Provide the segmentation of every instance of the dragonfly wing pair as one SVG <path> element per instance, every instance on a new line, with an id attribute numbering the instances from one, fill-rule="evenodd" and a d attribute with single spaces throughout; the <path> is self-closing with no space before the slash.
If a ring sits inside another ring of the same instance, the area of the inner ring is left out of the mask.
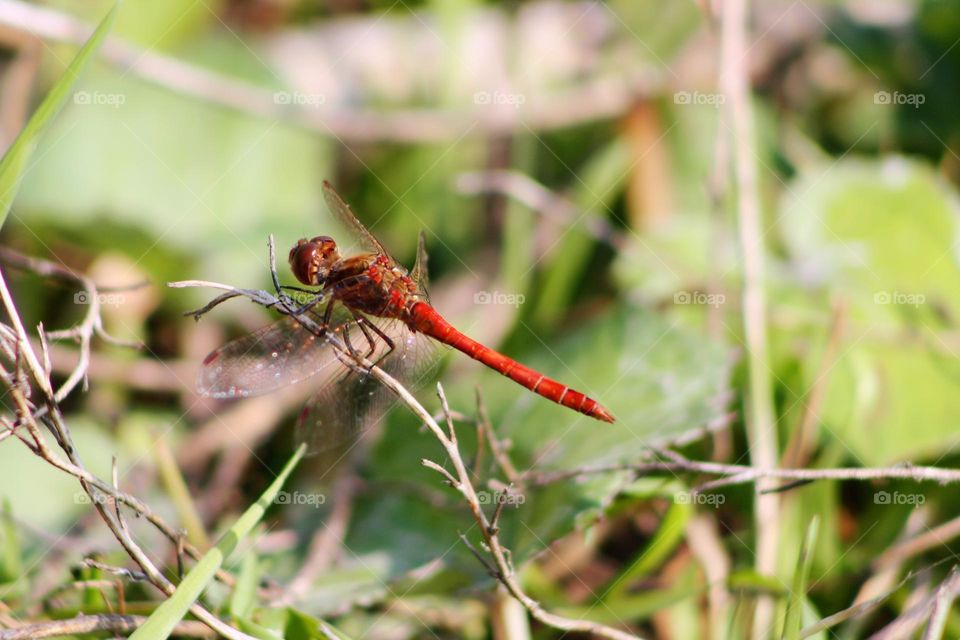
<path id="1" fill-rule="evenodd" d="M 338 356 L 336 349 L 328 340 L 313 333 L 294 318 L 288 317 L 234 340 L 214 351 L 205 359 L 198 376 L 198 390 L 204 395 L 222 399 L 239 398 L 262 394 L 309 379 L 317 386 L 298 418 L 296 432 L 297 442 L 307 442 L 310 451 L 315 453 L 347 443 L 365 428 L 379 422 L 391 405 L 392 394 L 370 376 L 346 365 L 350 355 Z M 428 338 L 412 332 L 401 322 L 392 319 L 368 318 L 393 344 L 392 350 L 383 338 L 370 328 L 365 334 L 355 318 L 340 306 L 329 326 L 334 335 L 342 342 L 348 341 L 355 349 L 404 384 L 415 387 L 426 374 L 435 358 L 436 348 Z M 308 309 L 311 319 L 320 324 L 319 313 Z"/>

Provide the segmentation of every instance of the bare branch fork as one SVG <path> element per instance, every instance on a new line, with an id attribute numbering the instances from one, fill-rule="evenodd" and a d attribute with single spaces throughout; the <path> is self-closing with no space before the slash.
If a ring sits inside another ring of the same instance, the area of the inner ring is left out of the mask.
<path id="1" fill-rule="evenodd" d="M 423 465 L 438 472 L 450 486 L 458 490 L 464 497 L 481 531 L 489 559 L 472 544 L 467 543 L 468 547 L 487 569 L 534 618 L 546 625 L 566 631 L 589 633 L 614 640 L 637 640 L 637 636 L 602 624 L 584 620 L 571 619 L 548 612 L 522 590 L 509 559 L 509 551 L 500 543 L 498 522 L 505 502 L 499 492 L 494 514 L 489 518 L 483 510 L 481 503 L 459 449 L 453 417 L 441 388 L 437 385 L 447 429 L 442 429 L 436 420 L 403 385 L 360 354 L 351 352 L 338 336 L 320 326 L 309 314 L 299 313 L 283 290 L 276 275 L 274 242 L 272 235 L 269 240 L 270 262 L 276 295 L 264 290 L 243 289 L 220 283 L 197 280 L 172 282 L 167 285 L 174 288 L 204 287 L 225 291 L 211 302 L 190 314 L 199 317 L 230 298 L 243 297 L 296 319 L 308 330 L 328 341 L 342 356 L 352 361 L 361 370 L 391 390 L 426 426 L 440 442 L 454 467 L 454 474 L 437 463 L 425 459 L 421 461 Z M 502 465 L 503 453 L 498 451 Z"/>
<path id="2" fill-rule="evenodd" d="M 0 440 L 15 436 L 34 453 L 53 466 L 77 478 L 101 517 L 127 553 L 140 566 L 150 583 L 167 595 L 172 594 L 176 588 L 136 543 L 130 533 L 119 507 L 123 502 L 145 517 L 181 548 L 195 558 L 202 557 L 198 550 L 184 543 L 181 533 L 165 523 L 139 500 L 118 490 L 116 471 L 112 483 L 101 480 L 85 468 L 73 443 L 70 433 L 59 406 L 60 402 L 86 378 L 91 342 L 94 334 L 117 344 L 103 329 L 98 288 L 90 279 L 49 262 L 26 257 L 4 250 L 2 256 L 8 263 L 50 277 L 66 278 L 80 283 L 89 296 L 89 307 L 82 322 L 70 330 L 51 333 L 40 332 L 41 356 L 37 353 L 24 326 L 4 277 L 0 272 L 0 301 L 11 324 L 0 329 L 0 354 L 11 364 L 0 366 L 0 378 L 7 387 L 16 418 L 14 422 L 5 417 L 0 420 Z M 47 337 L 76 339 L 80 344 L 80 361 L 64 383 L 56 391 L 51 380 L 51 369 L 47 346 Z M 223 622 L 197 602 L 191 609 L 192 613 L 209 628 L 221 636 L 239 640 L 251 638 Z M 41 425 L 50 431 L 66 459 L 57 454 L 48 444 Z M 31 384 L 40 400 L 35 402 Z"/>
<path id="3" fill-rule="evenodd" d="M 94 336 L 116 345 L 134 348 L 143 347 L 138 343 L 132 343 L 113 337 L 104 330 L 100 313 L 100 293 L 104 291 L 121 291 L 134 289 L 150 284 L 143 282 L 121 287 L 100 287 L 88 277 L 55 263 L 21 254 L 5 247 L 0 247 L 0 260 L 13 267 L 48 277 L 79 284 L 87 295 L 89 304 L 88 310 L 80 324 L 64 331 L 40 332 L 41 346 L 43 350 L 43 368 L 31 367 L 32 372 L 41 376 L 36 382 L 42 389 L 49 389 L 54 399 L 32 410 L 32 419 L 46 424 L 50 404 L 57 405 L 75 389 L 80 381 L 85 381 L 90 358 L 91 343 Z M 196 561 L 202 556 L 198 549 L 183 539 L 183 533 L 168 524 L 139 499 L 100 479 L 90 473 L 80 464 L 57 457 L 50 449 L 33 444 L 32 450 L 57 468 L 85 482 L 112 499 L 127 506 L 149 521 L 175 545 L 183 544 L 184 552 Z M 4 305 L 17 330 L 1 324 L 0 351 L 11 362 L 18 363 L 21 353 L 28 364 L 37 359 L 20 321 L 5 283 L 0 275 Z M 46 340 L 61 338 L 76 340 L 80 346 L 80 359 L 62 386 L 53 393 L 50 381 L 50 368 L 47 356 Z M 59 442 L 69 442 L 69 432 L 63 424 L 58 409 L 50 419 L 56 424 L 48 425 Z M 21 417 L 0 433 L 0 442 L 10 436 L 26 421 Z M 233 584 L 233 578 L 224 572 L 217 576 L 228 584 Z"/>

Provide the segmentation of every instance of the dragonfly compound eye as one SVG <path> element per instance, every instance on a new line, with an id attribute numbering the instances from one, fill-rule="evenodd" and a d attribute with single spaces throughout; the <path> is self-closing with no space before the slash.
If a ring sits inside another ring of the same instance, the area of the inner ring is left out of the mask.
<path id="1" fill-rule="evenodd" d="M 318 236 L 309 240 L 300 239 L 290 252 L 288 259 L 292 273 L 301 283 L 309 285 L 318 285 L 326 278 L 332 265 L 338 261 L 340 257 L 335 241 L 328 236 Z"/>

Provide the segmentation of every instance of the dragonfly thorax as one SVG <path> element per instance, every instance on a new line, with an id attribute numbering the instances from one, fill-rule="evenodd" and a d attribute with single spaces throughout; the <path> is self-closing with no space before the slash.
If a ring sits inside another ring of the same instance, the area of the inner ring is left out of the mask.
<path id="1" fill-rule="evenodd" d="M 330 273 L 331 269 L 340 259 L 340 253 L 335 241 L 330 236 L 317 236 L 309 240 L 301 238 L 290 251 L 288 259 L 291 270 L 295 277 L 303 284 L 314 286 L 322 284 Z"/>

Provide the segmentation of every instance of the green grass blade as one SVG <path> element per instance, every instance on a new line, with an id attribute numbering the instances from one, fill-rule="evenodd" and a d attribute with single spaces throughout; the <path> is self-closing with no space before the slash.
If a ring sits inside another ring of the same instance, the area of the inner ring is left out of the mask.
<path id="1" fill-rule="evenodd" d="M 250 506 L 209 552 L 207 552 L 189 573 L 184 578 L 171 597 L 160 605 L 150 616 L 145 623 L 129 637 L 133 640 L 160 640 L 168 637 L 178 622 L 182 620 L 190 608 L 197 600 L 222 564 L 242 540 L 246 538 L 260 520 L 292 471 L 305 453 L 305 446 L 301 445 L 294 454 L 274 481 L 261 496 L 257 502 Z"/>
<path id="2" fill-rule="evenodd" d="M 635 587 L 637 581 L 658 567 L 670 556 L 683 540 L 687 523 L 695 511 L 689 503 L 677 502 L 669 508 L 651 542 L 639 552 L 636 558 L 614 581 L 604 599 L 609 600 L 622 598 Z"/>
<path id="3" fill-rule="evenodd" d="M 237 583 L 231 595 L 229 607 L 231 615 L 234 619 L 246 618 L 250 613 L 256 603 L 256 589 L 259 582 L 261 572 L 258 558 L 256 554 L 251 551 L 243 560 Z"/>
<path id="4" fill-rule="evenodd" d="M 801 546 L 790 594 L 785 614 L 783 633 L 781 637 L 785 640 L 799 640 L 803 614 L 803 610 L 809 576 L 819 524 L 819 518 L 814 517 L 809 524 L 806 535 Z"/>
<path id="5" fill-rule="evenodd" d="M 23 569 L 21 556 L 22 552 L 16 525 L 14 521 L 11 507 L 8 499 L 4 498 L 0 515 L 0 543 L 2 543 L 2 551 L 0 551 L 0 583 L 15 582 L 23 576 Z"/>
<path id="6" fill-rule="evenodd" d="M 28 162 L 42 133 L 66 103 L 76 82 L 101 45 L 112 25 L 120 6 L 118 1 L 105 17 L 33 114 L 23 129 L 0 161 L 0 227 L 4 222 L 12 204 Z"/>

